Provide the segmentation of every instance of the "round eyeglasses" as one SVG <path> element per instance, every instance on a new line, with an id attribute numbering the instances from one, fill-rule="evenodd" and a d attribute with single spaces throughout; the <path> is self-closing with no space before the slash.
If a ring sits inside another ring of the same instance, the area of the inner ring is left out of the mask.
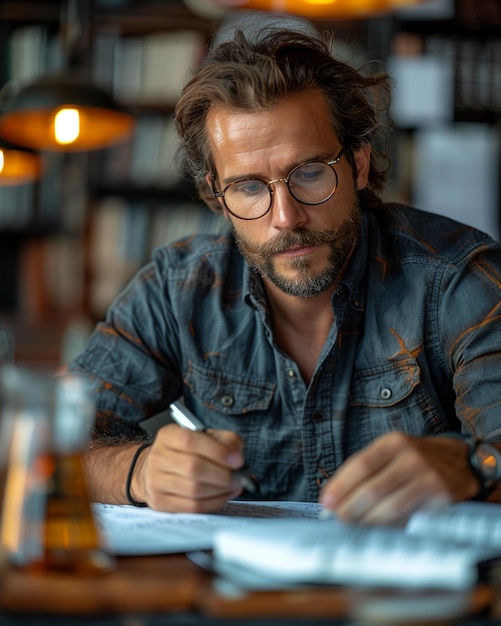
<path id="1" fill-rule="evenodd" d="M 221 191 L 215 191 L 215 176 L 212 177 L 212 190 L 215 198 L 222 198 L 226 208 L 234 217 L 245 220 L 253 220 L 261 218 L 269 212 L 272 206 L 274 189 L 273 185 L 279 182 L 285 182 L 292 196 L 301 203 L 307 205 L 319 205 L 330 199 L 335 193 L 338 183 L 338 176 L 333 166 L 339 162 L 345 148 L 344 146 L 333 160 L 313 160 L 296 165 L 286 177 L 267 181 L 257 178 L 244 178 L 231 182 Z"/>

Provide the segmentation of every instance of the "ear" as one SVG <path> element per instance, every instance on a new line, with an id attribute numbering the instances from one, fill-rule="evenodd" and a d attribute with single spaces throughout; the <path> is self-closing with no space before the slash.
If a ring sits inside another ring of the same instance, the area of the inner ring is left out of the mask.
<path id="1" fill-rule="evenodd" d="M 367 186 L 369 177 L 371 148 L 369 144 L 365 144 L 353 152 L 357 174 L 356 184 L 357 182 L 357 190 L 362 190 Z"/>

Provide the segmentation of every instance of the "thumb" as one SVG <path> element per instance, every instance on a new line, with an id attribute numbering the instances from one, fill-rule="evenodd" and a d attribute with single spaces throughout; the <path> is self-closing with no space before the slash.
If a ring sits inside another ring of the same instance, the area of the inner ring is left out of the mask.
<path id="1" fill-rule="evenodd" d="M 227 461 L 230 467 L 236 469 L 240 468 L 244 463 L 244 459 L 242 451 L 243 447 L 243 439 L 236 433 L 231 431 L 212 429 L 207 429 L 208 434 L 229 449 L 228 452 Z"/>

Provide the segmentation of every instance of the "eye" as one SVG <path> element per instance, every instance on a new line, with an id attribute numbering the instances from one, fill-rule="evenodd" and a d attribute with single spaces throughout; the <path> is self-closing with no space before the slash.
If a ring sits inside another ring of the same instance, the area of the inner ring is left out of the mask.
<path id="1" fill-rule="evenodd" d="M 267 192 L 267 187 L 265 183 L 257 179 L 248 179 L 246 180 L 238 181 L 234 182 L 228 190 L 234 195 L 251 196 L 256 196 L 262 194 L 263 192 Z"/>
<path id="2" fill-rule="evenodd" d="M 312 163 L 308 163 L 298 168 L 294 173 L 292 178 L 294 183 L 303 186 L 320 182 L 326 174 L 329 168 L 326 164 L 319 162 L 314 162 Z"/>

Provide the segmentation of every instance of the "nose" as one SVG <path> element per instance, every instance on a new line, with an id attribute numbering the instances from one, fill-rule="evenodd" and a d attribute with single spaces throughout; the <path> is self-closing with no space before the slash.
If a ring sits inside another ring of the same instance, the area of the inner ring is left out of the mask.
<path id="1" fill-rule="evenodd" d="M 297 227 L 305 224 L 308 218 L 306 207 L 292 196 L 285 179 L 273 180 L 273 189 L 271 213 L 272 222 L 272 226 L 279 230 L 292 230 Z"/>

